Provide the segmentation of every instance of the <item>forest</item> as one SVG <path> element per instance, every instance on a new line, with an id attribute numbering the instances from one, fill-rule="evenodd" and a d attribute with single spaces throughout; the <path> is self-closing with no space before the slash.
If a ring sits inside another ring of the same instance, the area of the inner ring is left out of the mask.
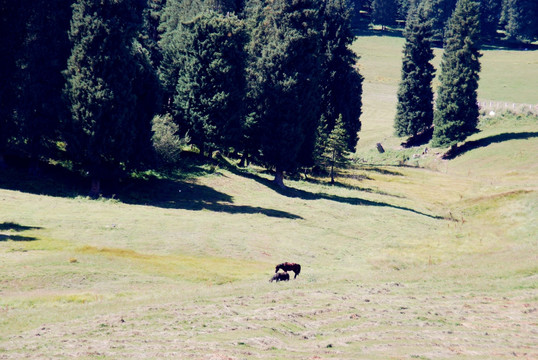
<path id="1" fill-rule="evenodd" d="M 1 0 L 0 41 L 0 168 L 24 163 L 30 173 L 38 175 L 43 165 L 53 163 L 91 179 L 91 197 L 99 197 L 103 183 L 120 180 L 137 171 L 176 164 L 182 161 L 182 151 L 186 149 L 210 158 L 216 151 L 241 160 L 243 166 L 253 161 L 273 171 L 277 185 L 283 186 L 284 173 L 306 168 L 334 166 L 345 161 L 345 155 L 354 150 L 359 138 L 363 79 L 357 66 L 357 55 L 349 48 L 356 34 L 380 26 L 382 31 L 405 27 L 406 45 L 395 130 L 401 136 L 414 136 L 435 126 L 434 143 L 440 146 L 450 146 L 476 131 L 477 116 L 476 95 L 481 44 L 502 41 L 513 46 L 527 46 L 538 37 L 538 4 L 534 1 L 499 0 L 477 1 L 440 0 L 417 2 L 406 0 L 206 0 L 41 0 L 32 2 Z M 438 103 L 434 113 L 431 87 L 432 71 L 429 65 L 432 46 L 445 46 L 445 57 L 443 61 Z M 464 92 L 449 84 L 459 65 L 457 52 L 464 47 L 469 55 L 459 80 Z"/>

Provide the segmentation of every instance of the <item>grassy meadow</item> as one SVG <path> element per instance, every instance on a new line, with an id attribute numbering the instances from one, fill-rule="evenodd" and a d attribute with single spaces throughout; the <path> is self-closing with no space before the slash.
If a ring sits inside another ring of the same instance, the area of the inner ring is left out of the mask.
<path id="1" fill-rule="evenodd" d="M 324 178 L 287 180 L 288 190 L 275 190 L 267 174 L 255 166 L 242 170 L 224 160 L 181 176 L 152 174 L 120 190 L 113 199 L 89 200 L 79 188 L 66 185 L 45 173 L 39 183 L 17 170 L 0 172 L 0 359 L 394 359 L 538 359 L 538 158 L 538 119 L 534 116 L 506 114 L 481 119 L 481 132 L 470 138 L 464 152 L 450 161 L 439 158 L 442 149 L 400 149 L 392 129 L 403 39 L 396 37 L 363 36 L 354 44 L 365 79 L 363 129 L 353 166 L 341 172 L 334 187 Z M 537 52 L 488 51 L 484 54 L 479 96 L 492 100 L 538 103 L 530 76 L 505 76 L 506 72 L 527 69 L 536 81 Z M 275 265 L 288 260 L 302 264 L 302 274 L 288 282 L 269 283 Z M 379 155 L 375 143 L 382 142 L 388 152 Z"/>

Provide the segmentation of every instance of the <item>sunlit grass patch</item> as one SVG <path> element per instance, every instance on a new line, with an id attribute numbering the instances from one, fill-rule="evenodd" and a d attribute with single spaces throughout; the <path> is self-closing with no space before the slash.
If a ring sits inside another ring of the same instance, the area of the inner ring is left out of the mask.
<path id="1" fill-rule="evenodd" d="M 234 259 L 215 257 L 198 257 L 182 255 L 165 255 L 143 254 L 131 250 L 105 247 L 101 248 L 90 246 L 84 246 L 77 250 L 81 253 L 86 254 L 102 255 L 109 258 L 125 260 L 141 267 L 144 271 L 164 276 L 180 278 L 187 281 L 200 282 L 217 285 L 236 281 L 250 277 L 254 273 L 262 271 L 267 268 L 267 264 L 251 261 L 242 261 Z"/>
<path id="2" fill-rule="evenodd" d="M 29 296 L 17 296 L 6 299 L 0 300 L 0 307 L 7 309 L 14 308 L 21 309 L 45 306 L 54 306 L 64 304 L 66 305 L 71 304 L 86 304 L 101 301 L 106 297 L 104 295 L 90 292 L 74 293 L 59 293 L 43 291 L 41 292 L 37 292 Z"/>

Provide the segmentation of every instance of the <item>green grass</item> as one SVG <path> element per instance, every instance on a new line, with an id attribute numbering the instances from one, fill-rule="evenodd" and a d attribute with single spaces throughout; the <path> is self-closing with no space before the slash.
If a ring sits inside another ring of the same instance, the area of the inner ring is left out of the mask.
<path id="1" fill-rule="evenodd" d="M 115 359 L 119 358 L 282 359 L 403 359 L 408 358 L 439 359 L 536 358 L 535 340 L 537 299 L 538 165 L 536 161 L 538 124 L 535 117 L 507 114 L 481 119 L 481 132 L 470 137 L 466 150 L 450 161 L 439 159 L 434 150 L 422 156 L 423 148 L 400 150 L 390 128 L 399 66 L 389 52 L 400 53 L 401 38 L 359 38 L 370 49 L 362 57 L 366 79 L 364 128 L 356 157 L 364 160 L 341 172 L 334 187 L 324 177 L 286 182 L 291 188 L 284 192 L 271 187 L 270 176 L 255 166 L 245 171 L 223 162 L 204 167 L 193 163 L 184 173 L 145 173 L 117 188 L 115 199 L 85 199 L 83 182 L 62 182 L 56 173 L 45 173 L 37 183 L 19 170 L 10 170 L 0 175 L 0 359 L 37 358 Z M 269 283 L 275 265 L 286 260 L 302 263 L 302 274 L 290 282 Z M 383 156 L 370 147 L 381 141 L 387 150 Z"/>
<path id="2" fill-rule="evenodd" d="M 396 94 L 401 75 L 401 64 L 402 52 L 405 40 L 401 37 L 365 36 L 358 36 L 352 47 L 360 57 L 359 62 L 360 73 L 364 76 L 363 93 L 363 113 L 361 120 L 363 124 L 357 149 L 373 149 L 376 143 L 380 142 L 391 147 L 397 147 L 402 140 L 393 137 L 393 123 L 396 110 Z M 482 50 L 480 79 L 478 93 L 479 100 L 505 103 L 529 104 L 538 105 L 538 94 L 534 84 L 538 82 L 538 51 L 490 50 Z M 432 63 L 439 74 L 442 50 L 437 47 L 434 51 L 435 57 Z M 433 82 L 434 91 L 438 87 L 437 77 Z M 370 156 L 366 160 L 372 160 Z"/>

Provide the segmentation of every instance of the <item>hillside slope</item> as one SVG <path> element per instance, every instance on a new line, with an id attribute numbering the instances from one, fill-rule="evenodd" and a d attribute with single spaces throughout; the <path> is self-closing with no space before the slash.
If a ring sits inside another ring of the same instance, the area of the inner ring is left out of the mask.
<path id="1" fill-rule="evenodd" d="M 45 189 L 63 186 L 44 176 L 33 186 L 28 186 L 26 175 L 16 171 L 2 173 L 2 184 L 11 184 L 0 192 L 0 359 L 78 358 L 83 359 L 321 359 L 485 359 L 538 358 L 536 325 L 538 321 L 537 257 L 538 251 L 538 123 L 536 117 L 506 115 L 483 118 L 480 132 L 469 139 L 463 151 L 451 160 L 442 160 L 435 149 L 426 153 L 424 147 L 402 150 L 391 132 L 383 97 L 364 94 L 380 102 L 364 120 L 364 143 L 376 144 L 381 137 L 388 150 L 383 156 L 369 146 L 359 147 L 353 167 L 341 173 L 335 186 L 328 185 L 328 179 L 288 180 L 288 191 L 273 189 L 268 174 L 256 167 L 243 170 L 223 162 L 198 177 L 151 176 L 124 190 L 119 199 L 90 200 L 81 196 L 66 197 Z M 290 282 L 269 283 L 276 264 L 289 260 L 302 264 L 301 274 Z M 395 85 L 371 82 L 364 90 L 371 89 Z M 394 106 L 391 90 L 385 93 L 389 105 Z"/>

